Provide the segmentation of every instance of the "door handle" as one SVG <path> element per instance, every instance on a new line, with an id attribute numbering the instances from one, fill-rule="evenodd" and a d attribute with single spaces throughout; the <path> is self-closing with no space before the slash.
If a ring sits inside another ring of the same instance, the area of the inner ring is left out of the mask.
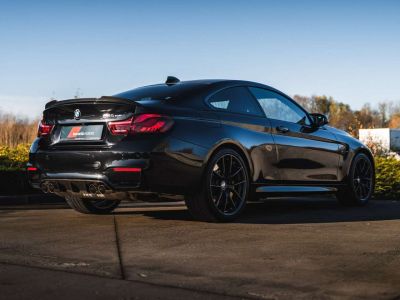
<path id="1" fill-rule="evenodd" d="M 289 132 L 289 128 L 282 126 L 277 126 L 276 129 L 278 132 L 285 133 Z"/>

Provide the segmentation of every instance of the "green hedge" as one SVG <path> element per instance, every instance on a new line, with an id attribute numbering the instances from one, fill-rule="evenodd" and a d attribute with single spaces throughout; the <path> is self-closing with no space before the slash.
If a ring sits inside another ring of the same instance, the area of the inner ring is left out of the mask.
<path id="1" fill-rule="evenodd" d="M 375 160 L 376 175 L 375 194 L 375 198 L 380 199 L 391 199 L 400 200 L 400 161 L 392 157 L 376 157 Z"/>
<path id="2" fill-rule="evenodd" d="M 29 144 L 21 144 L 14 148 L 4 146 L 0 146 L 0 195 L 13 195 L 30 194 L 38 192 L 30 187 L 27 179 L 27 175 L 25 170 L 26 166 L 29 156 Z"/>
<path id="3" fill-rule="evenodd" d="M 14 148 L 4 146 L 0 146 L 0 171 L 11 171 L 24 170 L 27 162 L 29 158 L 29 144 L 21 144 Z"/>

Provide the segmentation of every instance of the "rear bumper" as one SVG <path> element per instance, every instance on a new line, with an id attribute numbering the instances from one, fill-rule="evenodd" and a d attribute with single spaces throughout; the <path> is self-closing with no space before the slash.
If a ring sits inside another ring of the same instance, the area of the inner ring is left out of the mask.
<path id="1" fill-rule="evenodd" d="M 204 158 L 207 154 L 206 149 L 175 139 L 171 139 L 163 143 L 163 147 L 158 146 L 151 151 L 127 151 L 112 149 L 87 151 L 57 150 L 43 150 L 33 147 L 36 151 L 31 151 L 28 166 L 36 167 L 36 171 L 28 171 L 28 177 L 31 184 L 34 188 L 42 188 L 44 184 L 51 183 L 55 185 L 58 193 L 76 191 L 78 186 L 80 193 L 90 194 L 89 188 L 90 184 L 103 183 L 109 193 L 125 192 L 148 192 L 178 194 L 183 194 L 196 188 L 200 184 Z M 117 172 L 122 168 L 134 168 L 134 172 Z M 128 149 L 136 148 L 128 145 Z"/>
<path id="2" fill-rule="evenodd" d="M 130 197 L 128 191 L 133 191 L 146 190 L 145 184 L 142 178 L 141 171 L 137 172 L 113 172 L 113 168 L 109 168 L 103 172 L 93 172 L 89 173 L 75 172 L 47 172 L 37 168 L 36 172 L 28 171 L 28 176 L 31 186 L 35 188 L 40 189 L 46 193 L 54 193 L 60 196 L 64 196 L 67 194 L 73 194 L 85 198 L 95 198 L 122 199 Z"/>
<path id="3" fill-rule="evenodd" d="M 71 181 L 102 182 L 110 188 L 114 190 L 123 190 L 136 189 L 140 187 L 146 188 L 146 184 L 142 178 L 142 173 L 149 169 L 150 165 L 150 161 L 149 154 L 141 154 L 141 157 L 148 157 L 146 158 L 140 158 L 139 154 L 133 153 L 106 151 L 40 151 L 36 153 L 31 153 L 28 166 L 35 166 L 36 172 L 28 172 L 28 177 L 32 186 L 40 189 L 40 185 L 45 182 Z M 115 172 L 114 170 L 124 169 L 125 168 L 135 168 L 136 172 Z"/>
<path id="4" fill-rule="evenodd" d="M 32 174 L 32 172 L 28 172 L 29 180 L 32 186 L 36 188 L 41 188 L 41 184 L 45 182 L 63 182 L 67 181 L 74 182 L 100 182 L 104 184 L 108 187 L 114 190 L 128 190 L 140 188 L 141 184 L 140 175 L 129 176 L 125 176 L 125 180 L 128 181 L 129 180 L 128 184 L 123 185 L 117 182 L 112 182 L 106 174 L 72 173 L 46 173 L 38 171 L 36 174 Z"/>

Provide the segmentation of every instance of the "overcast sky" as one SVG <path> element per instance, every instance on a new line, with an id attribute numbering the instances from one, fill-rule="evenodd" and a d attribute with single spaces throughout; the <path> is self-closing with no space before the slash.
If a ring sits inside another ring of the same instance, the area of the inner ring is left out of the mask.
<path id="1" fill-rule="evenodd" d="M 142 85 L 163 82 L 169 74 L 184 80 L 204 78 L 223 78 L 253 80 L 271 85 L 291 95 L 327 94 L 358 109 L 365 101 L 374 104 L 384 100 L 400 101 L 400 1 L 237 1 L 87 1 L 0 1 L 0 108 L 4 111 L 10 111 L 36 117 L 40 115 L 45 102 L 51 97 L 59 99 L 71 98 L 78 92 L 80 96 L 91 97 L 110 95 Z"/>

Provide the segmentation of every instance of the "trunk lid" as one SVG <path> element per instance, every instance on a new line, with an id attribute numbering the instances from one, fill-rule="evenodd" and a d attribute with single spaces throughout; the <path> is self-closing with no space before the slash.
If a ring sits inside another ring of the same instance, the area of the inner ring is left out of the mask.
<path id="1" fill-rule="evenodd" d="M 110 135 L 107 126 L 108 122 L 114 121 L 125 120 L 131 117 L 134 113 L 137 105 L 135 101 L 120 98 L 110 97 L 104 97 L 100 98 L 83 98 L 59 101 L 53 101 L 48 103 L 43 113 L 43 121 L 47 124 L 54 125 L 53 129 L 47 140 L 49 147 L 63 148 L 67 148 L 79 146 L 109 147 L 116 142 L 121 139 L 121 137 Z"/>
<path id="2" fill-rule="evenodd" d="M 125 119 L 128 115 L 133 113 L 137 104 L 135 101 L 120 98 L 110 97 L 104 97 L 100 98 L 81 98 L 47 103 L 44 113 L 44 121 L 56 122 L 54 124 L 89 122 L 93 122 L 111 120 L 118 120 Z M 80 114 L 76 116 L 75 112 L 79 110 Z"/>

